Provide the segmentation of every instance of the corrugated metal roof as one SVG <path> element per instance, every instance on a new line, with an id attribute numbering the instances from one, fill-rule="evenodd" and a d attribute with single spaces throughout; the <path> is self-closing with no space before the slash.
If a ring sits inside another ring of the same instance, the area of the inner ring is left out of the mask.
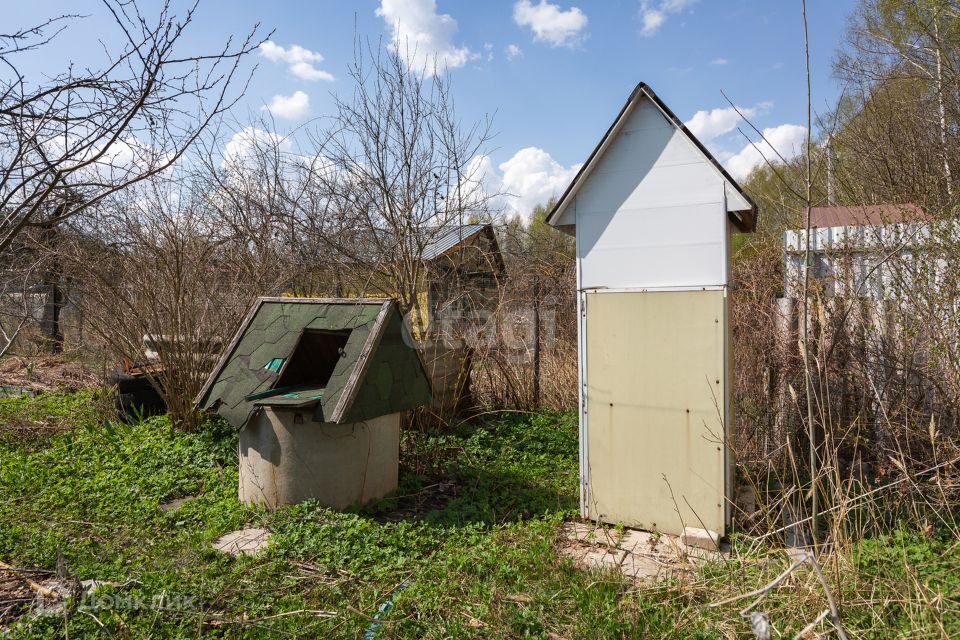
<path id="1" fill-rule="evenodd" d="M 341 241 L 349 247 L 352 255 L 362 260 L 373 262 L 388 259 L 405 246 L 415 255 L 422 248 L 421 258 L 428 261 L 436 259 L 486 230 L 493 236 L 492 225 L 487 222 L 461 225 L 447 224 L 441 226 L 423 227 L 398 236 L 392 229 L 369 229 L 354 231 L 344 235 Z M 500 251 L 495 245 L 494 250 Z"/>
<path id="2" fill-rule="evenodd" d="M 423 249 L 423 260 L 430 260 L 436 259 L 491 226 L 492 225 L 485 223 L 458 225 L 447 228 L 435 228 L 427 230 L 424 234 L 428 239 Z"/>
<path id="3" fill-rule="evenodd" d="M 926 218 L 924 211 L 918 206 L 912 203 L 898 204 L 883 203 L 875 205 L 857 206 L 814 207 L 810 209 L 810 226 L 819 228 L 850 226 L 877 226 L 881 225 L 922 220 Z"/>

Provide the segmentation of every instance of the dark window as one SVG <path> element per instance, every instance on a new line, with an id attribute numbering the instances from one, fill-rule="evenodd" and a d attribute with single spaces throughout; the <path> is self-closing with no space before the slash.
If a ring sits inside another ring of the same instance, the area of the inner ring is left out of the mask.
<path id="1" fill-rule="evenodd" d="M 326 386 L 339 360 L 342 356 L 342 351 L 350 335 L 350 330 L 339 331 L 306 329 L 301 335 L 300 339 L 287 365 L 274 386 L 276 388 L 302 386 L 321 388 Z"/>

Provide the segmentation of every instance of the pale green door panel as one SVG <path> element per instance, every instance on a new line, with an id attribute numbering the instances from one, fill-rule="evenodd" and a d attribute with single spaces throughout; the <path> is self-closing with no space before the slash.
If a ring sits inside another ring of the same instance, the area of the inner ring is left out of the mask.
<path id="1" fill-rule="evenodd" d="M 681 533 L 684 525 L 725 532 L 726 455 L 724 441 L 728 387 L 726 359 L 726 301 L 723 289 L 688 291 L 627 292 L 596 292 L 586 294 L 586 336 L 587 510 L 591 519 L 677 534 Z"/>

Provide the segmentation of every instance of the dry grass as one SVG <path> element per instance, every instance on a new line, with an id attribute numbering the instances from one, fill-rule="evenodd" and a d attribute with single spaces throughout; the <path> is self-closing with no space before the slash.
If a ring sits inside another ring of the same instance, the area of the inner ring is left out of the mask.
<path id="1" fill-rule="evenodd" d="M 39 355 L 37 356 L 7 356 L 0 364 L 0 385 L 20 388 L 35 393 L 50 393 L 60 391 L 73 391 L 101 386 L 103 382 L 102 374 L 92 371 L 83 364 L 62 356 Z"/>

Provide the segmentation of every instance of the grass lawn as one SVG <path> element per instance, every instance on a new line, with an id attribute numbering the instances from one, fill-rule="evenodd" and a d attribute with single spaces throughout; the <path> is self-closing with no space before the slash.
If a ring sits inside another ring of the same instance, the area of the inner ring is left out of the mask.
<path id="1" fill-rule="evenodd" d="M 237 502 L 236 434 L 221 423 L 209 423 L 198 433 L 175 432 L 164 417 L 129 426 L 105 422 L 90 391 L 76 394 L 0 401 L 0 423 L 29 420 L 73 426 L 72 430 L 41 437 L 0 439 L 0 560 L 14 566 L 54 569 L 60 553 L 71 575 L 111 582 L 68 616 L 24 616 L 7 631 L 13 637 L 345 637 L 363 637 L 378 610 L 384 609 L 375 637 L 710 638 L 749 634 L 749 624 L 736 615 L 736 607 L 706 609 L 719 595 L 751 590 L 786 564 L 748 557 L 727 565 L 706 567 L 689 583 L 640 588 L 613 575 L 577 571 L 554 550 L 560 523 L 577 515 L 577 431 L 574 415 L 506 413 L 444 434 L 406 434 L 398 495 L 356 513 L 338 513 L 308 502 L 269 513 Z M 852 562 L 865 568 L 888 594 L 919 579 L 942 594 L 960 583 L 950 572 L 960 558 L 955 544 L 913 536 L 906 541 L 914 556 L 882 556 L 890 546 L 867 547 Z M 913 636 L 916 616 L 894 601 L 879 613 L 860 596 L 870 585 L 857 583 L 851 592 L 838 591 L 848 621 L 864 637 Z M 211 549 L 212 540 L 247 523 L 271 530 L 272 544 L 257 557 L 232 558 Z M 817 614 L 819 601 L 799 609 L 788 590 L 772 595 L 767 609 L 787 638 Z M 935 636 L 960 628 L 935 611 L 924 626 Z M 178 508 L 166 512 L 159 505 L 188 496 Z"/>

